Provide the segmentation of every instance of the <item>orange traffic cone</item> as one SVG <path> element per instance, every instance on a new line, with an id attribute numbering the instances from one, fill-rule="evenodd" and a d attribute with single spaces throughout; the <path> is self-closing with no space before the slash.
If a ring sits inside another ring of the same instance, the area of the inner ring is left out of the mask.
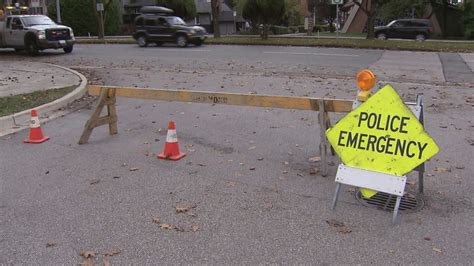
<path id="1" fill-rule="evenodd" d="M 49 138 L 48 136 L 44 136 L 42 132 L 42 130 L 40 126 L 40 122 L 37 113 L 36 109 L 32 109 L 31 114 L 29 137 L 29 138 L 23 141 L 26 143 L 38 144 L 48 140 Z"/>
<path id="2" fill-rule="evenodd" d="M 186 156 L 186 153 L 184 153 L 180 152 L 178 142 L 176 130 L 174 121 L 170 119 L 167 135 L 166 141 L 163 153 L 159 154 L 157 157 L 161 159 L 179 160 L 180 159 Z"/>

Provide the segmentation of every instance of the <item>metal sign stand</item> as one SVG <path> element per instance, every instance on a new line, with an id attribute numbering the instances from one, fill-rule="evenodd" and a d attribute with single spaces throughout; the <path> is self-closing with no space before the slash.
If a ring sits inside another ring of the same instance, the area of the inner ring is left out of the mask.
<path id="1" fill-rule="evenodd" d="M 371 189 L 392 195 L 397 196 L 396 202 L 393 210 L 392 225 L 396 224 L 398 214 L 401 201 L 404 193 L 407 177 L 405 176 L 397 176 L 358 168 L 350 167 L 340 163 L 335 179 L 336 187 L 332 202 L 331 209 L 334 210 L 336 206 L 341 186 L 343 184 Z M 414 103 L 405 103 L 412 111 L 422 125 L 424 125 L 423 108 L 423 100 L 421 95 L 417 95 L 416 102 Z M 423 195 L 423 180 L 425 167 L 423 163 L 413 170 L 418 171 L 419 184 L 418 182 L 418 192 Z M 362 103 L 356 99 L 353 104 L 353 109 L 357 108 Z"/>

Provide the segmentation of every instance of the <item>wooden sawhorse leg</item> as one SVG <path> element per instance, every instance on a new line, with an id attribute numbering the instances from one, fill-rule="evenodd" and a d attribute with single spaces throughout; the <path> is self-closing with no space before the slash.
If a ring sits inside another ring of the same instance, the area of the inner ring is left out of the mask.
<path id="1" fill-rule="evenodd" d="M 115 98 L 116 90 L 114 89 L 102 89 L 95 109 L 90 118 L 85 125 L 84 130 L 79 141 L 79 144 L 83 144 L 87 143 L 92 132 L 94 128 L 102 125 L 109 124 L 109 134 L 114 135 L 118 133 L 117 124 L 117 116 L 115 104 L 116 102 L 116 96 Z M 100 115 L 105 105 L 107 108 L 107 115 L 101 117 Z"/>

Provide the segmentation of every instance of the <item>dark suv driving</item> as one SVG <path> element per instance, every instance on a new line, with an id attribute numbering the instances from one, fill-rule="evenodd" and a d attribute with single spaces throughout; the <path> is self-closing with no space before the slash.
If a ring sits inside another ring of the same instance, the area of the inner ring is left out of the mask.
<path id="1" fill-rule="evenodd" d="M 207 37 L 207 33 L 203 27 L 186 25 L 186 23 L 180 18 L 171 14 L 173 14 L 173 10 L 167 8 L 155 6 L 145 6 L 140 9 L 140 14 L 135 20 L 135 30 L 133 37 L 141 47 L 145 47 L 150 43 L 154 43 L 159 46 L 165 43 L 175 43 L 180 47 L 185 47 L 190 43 L 198 46 L 202 45 Z"/>
<path id="2" fill-rule="evenodd" d="M 384 40 L 390 38 L 415 39 L 421 41 L 429 38 L 433 31 L 431 25 L 430 21 L 427 19 L 400 19 L 390 22 L 387 26 L 375 27 L 375 36 L 379 39 Z"/>

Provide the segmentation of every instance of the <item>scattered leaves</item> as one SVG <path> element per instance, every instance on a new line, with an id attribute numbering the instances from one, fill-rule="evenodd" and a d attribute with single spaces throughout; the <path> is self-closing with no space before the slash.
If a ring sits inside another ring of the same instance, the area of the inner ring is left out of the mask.
<path id="1" fill-rule="evenodd" d="M 185 213 L 192 207 L 188 206 L 176 206 L 175 211 L 176 209 L 176 213 Z"/>
<path id="2" fill-rule="evenodd" d="M 160 228 L 162 229 L 166 229 L 169 230 L 174 228 L 174 226 L 170 224 L 168 224 L 162 223 L 164 224 L 160 224 Z"/>
<path id="3" fill-rule="evenodd" d="M 191 227 L 192 232 L 196 232 L 200 230 L 200 226 L 196 224 L 193 224 Z"/>
<path id="4" fill-rule="evenodd" d="M 97 254 L 93 251 L 83 251 L 80 253 L 80 257 L 81 256 L 87 259 L 90 258 L 97 256 L 95 255 Z"/>
<path id="5" fill-rule="evenodd" d="M 184 227 L 177 225 L 175 225 L 174 228 L 177 232 L 186 232 L 186 229 L 185 231 Z"/>
<path id="6" fill-rule="evenodd" d="M 433 249 L 433 251 L 440 253 L 442 253 L 442 250 L 439 248 L 435 247 L 431 248 Z"/>
<path id="7" fill-rule="evenodd" d="M 321 157 L 320 156 L 317 156 L 309 158 L 309 162 L 317 162 L 321 161 Z"/>
<path id="8" fill-rule="evenodd" d="M 161 222 L 160 218 L 152 218 L 152 221 L 157 224 L 160 224 L 160 220 Z"/>
<path id="9" fill-rule="evenodd" d="M 340 233 L 347 234 L 352 232 L 352 230 L 347 227 L 343 222 L 338 221 L 334 219 L 330 219 L 332 220 L 326 220 L 327 223 L 335 230 Z"/>
<path id="10" fill-rule="evenodd" d="M 258 161 L 261 161 L 265 159 L 262 157 L 257 158 Z"/>
<path id="11" fill-rule="evenodd" d="M 451 172 L 451 169 L 449 168 L 435 167 L 434 172 L 441 173 Z"/>
<path id="12" fill-rule="evenodd" d="M 56 246 L 56 243 L 53 241 L 49 241 L 46 245 L 46 247 L 52 247 Z"/>
<path id="13" fill-rule="evenodd" d="M 137 171 L 140 169 L 136 167 L 132 167 L 128 170 L 131 171 Z"/>
<path id="14" fill-rule="evenodd" d="M 105 256 L 113 256 L 121 253 L 121 251 L 117 249 L 112 250 L 108 251 L 107 251 L 102 254 Z"/>
<path id="15" fill-rule="evenodd" d="M 90 185 L 94 185 L 99 183 L 100 181 L 100 179 L 94 179 L 96 180 L 92 180 L 90 183 Z"/>
<path id="16" fill-rule="evenodd" d="M 318 173 L 319 169 L 317 168 L 311 168 L 309 172 L 310 175 L 316 175 Z"/>

